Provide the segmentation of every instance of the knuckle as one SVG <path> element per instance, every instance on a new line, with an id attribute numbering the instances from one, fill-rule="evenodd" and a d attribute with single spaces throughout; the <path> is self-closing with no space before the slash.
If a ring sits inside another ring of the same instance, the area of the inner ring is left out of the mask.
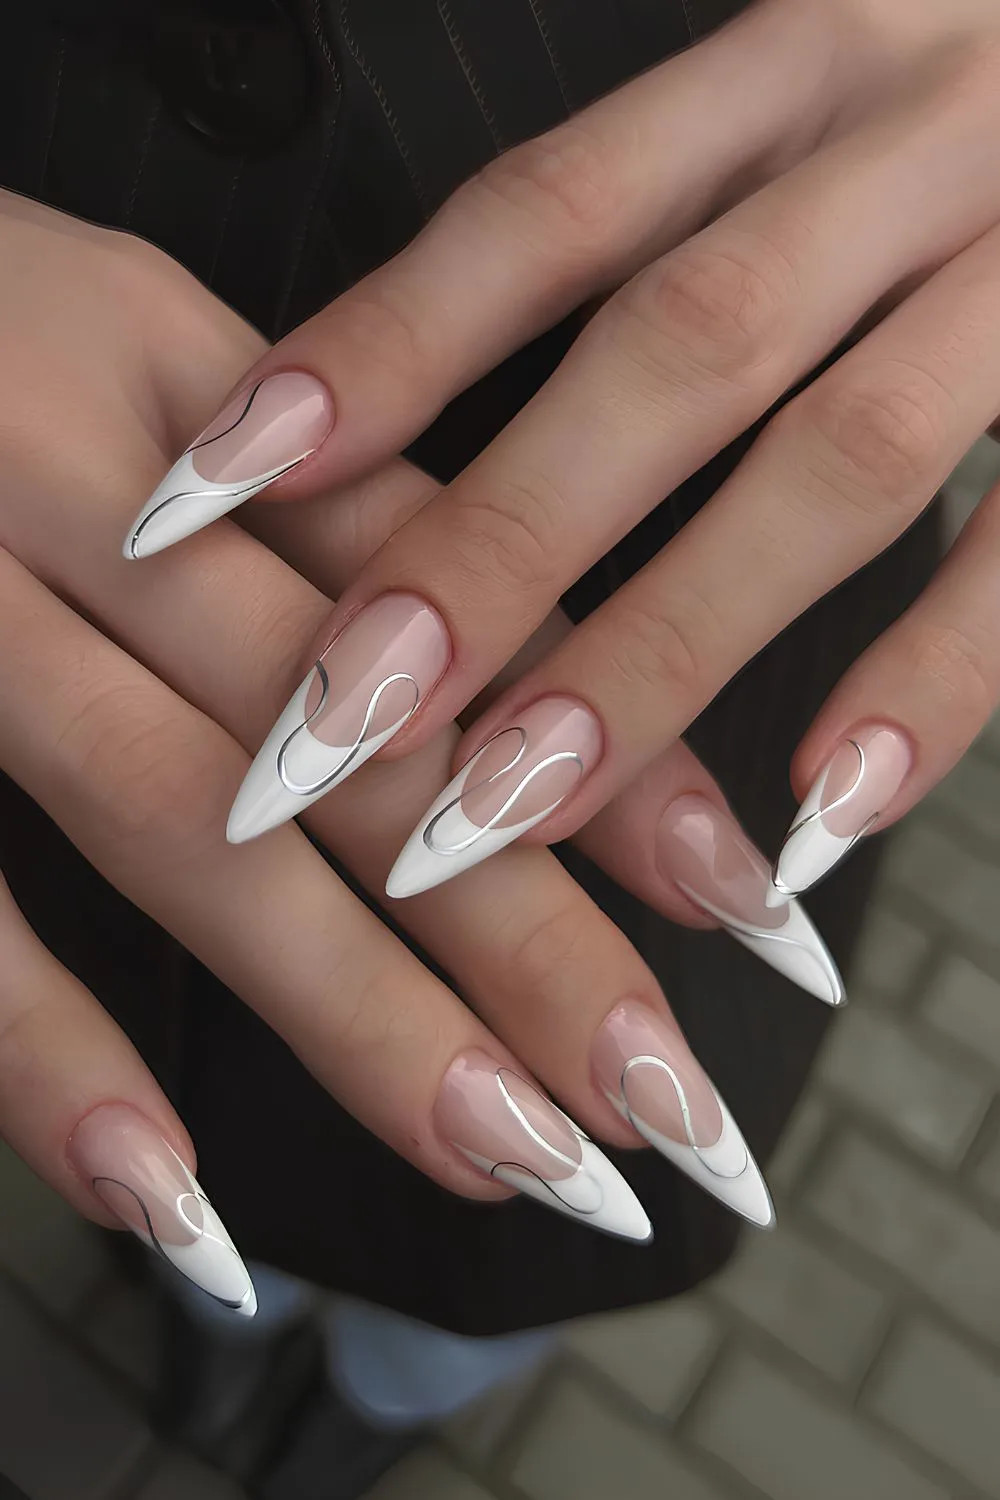
<path id="1" fill-rule="evenodd" d="M 712 377 L 734 377 L 751 373 L 766 365 L 782 344 L 785 297 L 782 274 L 770 266 L 767 252 L 753 258 L 701 247 L 682 247 L 637 277 L 627 301 L 627 312 L 638 322 L 642 346 L 653 361 L 667 357 L 668 350 L 679 348 L 685 359 Z M 779 256 L 771 258 L 777 268 Z"/>
<path id="2" fill-rule="evenodd" d="M 348 347 L 365 367 L 374 366 L 412 397 L 414 377 L 419 374 L 422 380 L 434 369 L 438 353 L 426 322 L 417 315 L 413 297 L 404 283 L 397 285 L 395 275 L 375 275 L 329 308 L 319 321 L 324 327 L 321 334 L 322 341 Z M 345 367 L 351 367 L 349 356 Z"/>
<path id="3" fill-rule="evenodd" d="M 814 398 L 806 422 L 817 445 L 817 468 L 833 479 L 839 498 L 852 500 L 864 510 L 911 506 L 925 498 L 929 483 L 933 489 L 944 446 L 941 387 L 913 370 L 907 374 L 877 372 Z"/>
<path id="4" fill-rule="evenodd" d="M 616 620 L 619 645 L 612 652 L 612 667 L 630 688 L 687 703 L 699 697 L 704 683 L 704 647 L 695 624 L 675 608 L 661 610 L 647 605 L 629 604 Z"/>
<path id="5" fill-rule="evenodd" d="M 507 980 L 519 993 L 545 991 L 551 988 L 553 974 L 577 966 L 582 958 L 586 959 L 588 948 L 593 939 L 593 925 L 581 919 L 581 904 L 575 900 L 568 904 L 556 907 L 536 916 L 527 931 L 519 934 L 503 959 Z"/>
<path id="6" fill-rule="evenodd" d="M 622 196 L 621 175 L 615 168 L 612 151 L 579 121 L 572 121 L 505 152 L 488 165 L 463 191 L 472 196 L 485 193 L 487 197 L 496 197 L 525 217 L 532 240 L 540 237 L 543 247 L 555 240 L 567 251 L 599 249 L 611 240 L 618 219 Z"/>
<path id="7" fill-rule="evenodd" d="M 561 496 L 548 481 L 535 474 L 495 482 L 462 499 L 457 519 L 461 537 L 460 547 L 474 574 L 487 573 L 502 590 L 533 595 L 538 591 L 550 592 L 560 580 L 559 553 L 555 545 L 565 506 Z"/>
<path id="8" fill-rule="evenodd" d="M 993 713 L 996 697 L 996 673 L 992 666 L 994 647 L 987 631 L 978 636 L 972 626 L 942 625 L 925 628 L 915 643 L 912 665 L 916 678 L 934 685 L 936 699 L 942 699 L 968 723 L 977 729 Z"/>

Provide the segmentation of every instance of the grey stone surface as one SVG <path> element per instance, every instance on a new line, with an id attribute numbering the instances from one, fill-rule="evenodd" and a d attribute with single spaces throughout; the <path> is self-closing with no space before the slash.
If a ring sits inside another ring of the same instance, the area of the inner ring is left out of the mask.
<path id="1" fill-rule="evenodd" d="M 1000 982 L 960 954 L 948 953 L 936 969 L 922 1003 L 921 1012 L 929 1025 L 967 1048 L 992 1067 L 995 1079 L 1000 1073 Z"/>
<path id="2" fill-rule="evenodd" d="M 142 1392 L 152 1392 L 156 1375 L 156 1330 L 155 1307 L 152 1297 L 142 1289 L 120 1278 L 103 1285 L 82 1311 L 77 1324 L 81 1337 L 93 1353 Z"/>
<path id="3" fill-rule="evenodd" d="M 867 916 L 850 976 L 852 998 L 865 994 L 890 997 L 903 1003 L 908 999 L 926 962 L 931 949 L 927 934 L 892 911 L 874 906 Z"/>
<path id="4" fill-rule="evenodd" d="M 972 1173 L 972 1181 L 980 1191 L 1000 1204 L 1000 1122 L 997 1122 L 985 1143 Z"/>
<path id="5" fill-rule="evenodd" d="M 633 1425 L 579 1383 L 567 1378 L 556 1384 L 529 1430 L 509 1477 L 516 1487 L 534 1500 L 608 1500 L 611 1496 L 637 1500 L 725 1500 L 725 1493 L 703 1477 L 676 1451 L 640 1425 Z"/>
<path id="6" fill-rule="evenodd" d="M 787 1199 L 830 1131 L 831 1125 L 830 1104 L 815 1090 L 810 1090 L 798 1103 L 773 1156 L 766 1166 L 766 1177 L 772 1191 Z"/>
<path id="7" fill-rule="evenodd" d="M 830 1376 L 848 1383 L 861 1374 L 883 1334 L 890 1304 L 883 1291 L 865 1282 L 838 1263 L 835 1255 L 818 1248 L 789 1226 L 780 1226 L 774 1235 L 749 1236 L 733 1265 L 712 1283 L 712 1291 L 762 1329 Z"/>
<path id="8" fill-rule="evenodd" d="M 804 1189 L 804 1201 L 824 1223 L 912 1282 L 970 1328 L 1000 1344 L 1000 1229 L 983 1221 L 974 1208 L 892 1155 L 852 1132 L 840 1139 Z"/>
<path id="9" fill-rule="evenodd" d="M 907 1322 L 887 1344 L 865 1390 L 865 1405 L 918 1446 L 926 1450 L 990 1496 L 1000 1500 L 1000 1372 L 973 1353 L 949 1333 L 921 1318 Z"/>
<path id="10" fill-rule="evenodd" d="M 934 792 L 935 806 L 947 809 L 954 817 L 959 827 L 972 837 L 1000 840 L 1000 763 L 980 755 L 967 755 Z"/>
<path id="11" fill-rule="evenodd" d="M 415 1453 L 385 1475 L 369 1493 L 368 1500 L 489 1500 L 489 1492 L 453 1465 L 445 1455 L 429 1448 Z"/>
<path id="12" fill-rule="evenodd" d="M 960 1162 L 982 1123 L 995 1091 L 994 1082 L 973 1059 L 962 1060 L 933 1045 L 933 1036 L 925 1038 L 911 1022 L 852 1007 L 833 1026 L 820 1062 L 820 1075 L 825 1084 L 847 1098 L 862 1111 L 883 1121 L 908 1144 L 939 1166 L 951 1167 Z"/>
<path id="13" fill-rule="evenodd" d="M 695 1295 L 657 1306 L 639 1308 L 623 1313 L 577 1321 L 563 1341 L 584 1359 L 610 1376 L 616 1384 L 651 1412 L 672 1417 L 685 1404 L 717 1350 L 722 1334 L 718 1316 L 706 1302 Z"/>
<path id="14" fill-rule="evenodd" d="M 496 1389 L 442 1424 L 440 1434 L 442 1442 L 466 1465 L 480 1470 L 489 1463 L 497 1449 L 524 1409 L 530 1405 L 542 1372 L 537 1370 L 529 1376 Z"/>
<path id="15" fill-rule="evenodd" d="M 749 1353 L 737 1351 L 713 1373 L 699 1397 L 688 1426 L 691 1438 L 752 1482 L 771 1500 L 844 1500 L 845 1495 L 874 1500 L 943 1500 L 949 1492 L 922 1474 L 917 1466 L 907 1463 L 882 1435 L 844 1407 Z"/>
<path id="16" fill-rule="evenodd" d="M 157 1465 L 136 1493 L 135 1500 L 246 1500 L 245 1491 L 229 1478 L 192 1457 L 183 1453 L 169 1452 L 158 1458 Z"/>
<path id="17" fill-rule="evenodd" d="M 111 1271 L 105 1238 L 96 1226 L 84 1220 L 18 1158 L 10 1148 L 0 1141 L 0 1268 L 27 1289 L 37 1303 L 57 1316 L 68 1316 L 79 1309 Z"/>
<path id="18" fill-rule="evenodd" d="M 10 1283 L 0 1283 L 0 1469 L 33 1500 L 106 1500 L 122 1486 L 151 1442 L 150 1433 L 135 1408 L 120 1398 L 101 1377 L 97 1368 L 79 1355 L 57 1329 L 51 1328 Z"/>
<path id="19" fill-rule="evenodd" d="M 963 847 L 960 842 L 925 821 L 916 819 L 901 824 L 889 844 L 886 859 L 886 874 L 900 889 L 908 892 L 950 923 L 959 940 L 970 938 L 996 947 L 999 938 L 997 915 L 1000 910 L 1000 866 Z"/>

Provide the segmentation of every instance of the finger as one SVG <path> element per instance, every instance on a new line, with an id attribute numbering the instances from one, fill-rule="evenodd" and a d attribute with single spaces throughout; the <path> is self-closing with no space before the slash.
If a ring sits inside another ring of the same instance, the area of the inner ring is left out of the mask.
<path id="1" fill-rule="evenodd" d="M 769 863 L 741 829 L 716 783 L 681 742 L 662 754 L 574 836 L 574 843 L 618 882 L 653 909 L 690 925 L 706 925 L 706 919 L 719 923 L 738 942 L 788 978 L 833 1007 L 845 1003 L 844 986 L 832 957 L 805 911 L 793 900 L 774 910 L 769 900 L 772 890 Z"/>
<path id="2" fill-rule="evenodd" d="M 410 247 L 277 346 L 250 373 L 220 415 L 157 488 L 129 535 L 126 554 L 140 557 L 173 543 L 271 484 L 291 497 L 350 480 L 406 447 L 454 395 L 594 293 L 620 282 L 668 246 L 679 242 L 715 212 L 730 180 L 766 171 L 770 156 L 803 150 L 828 118 L 836 90 L 829 24 L 820 7 L 800 8 L 765 3 L 689 52 L 643 75 L 554 131 L 503 156 L 456 194 Z M 676 151 L 678 139 L 697 140 L 698 150 Z"/>
<path id="3" fill-rule="evenodd" d="M 131 1044 L 89 992 L 48 953 L 24 921 L 4 882 L 0 879 L 0 1133 L 40 1176 L 82 1213 L 100 1223 L 128 1228 L 193 1282 L 236 1312 L 252 1317 L 257 1301 L 248 1273 L 220 1219 L 194 1176 L 195 1155 L 185 1130 Z"/>
<path id="4" fill-rule="evenodd" d="M 458 797 L 477 826 L 495 823 L 476 850 L 483 856 L 545 821 L 544 838 L 566 837 L 682 731 L 738 669 L 805 608 L 889 544 L 919 514 L 988 421 L 1000 380 L 1000 288 L 996 270 L 1000 231 L 992 230 L 939 271 L 860 343 L 780 413 L 722 489 L 667 547 L 470 731 L 463 768 L 416 829 L 391 879 L 392 888 L 413 891 L 458 869 L 455 860 L 433 859 L 425 835 L 431 820 Z"/>
<path id="5" fill-rule="evenodd" d="M 997 109 L 995 94 L 972 109 L 947 108 L 938 94 L 907 101 L 874 132 L 843 136 L 638 277 L 597 314 L 552 379 L 469 469 L 390 538 L 334 610 L 328 633 L 369 666 L 360 687 L 370 696 L 385 683 L 380 722 L 388 755 L 407 753 L 459 711 L 548 614 L 563 591 L 680 481 L 761 414 L 847 332 L 864 310 L 914 264 L 950 256 L 996 217 L 1000 191 L 981 135 Z M 565 701 L 590 695 L 590 679 L 578 673 L 575 687 L 559 693 L 560 734 L 576 733 L 578 758 L 553 767 L 535 811 L 552 808 L 602 756 L 601 726 Z M 725 606 L 703 598 L 702 571 L 678 574 L 673 610 L 678 619 L 677 671 L 687 671 L 685 630 L 714 631 Z M 656 649 L 659 615 L 638 608 L 639 584 L 614 607 L 631 616 L 637 651 Z M 754 628 L 783 601 L 762 599 L 756 577 L 748 590 L 740 557 L 740 592 L 755 612 Z M 356 711 L 353 701 L 341 708 L 335 686 L 311 704 L 320 725 Z M 636 716 L 656 707 L 648 690 L 614 718 L 614 748 Z M 731 564 L 735 548 L 716 526 L 716 572 Z M 770 501 L 754 499 L 741 522 L 760 530 Z M 297 698 L 275 734 L 286 735 L 302 720 L 305 701 Z M 579 823 L 598 805 L 600 781 L 592 778 L 591 800 L 574 798 Z M 844 236 L 865 244 L 864 256 L 844 258 Z M 336 739 L 350 774 L 349 745 Z M 954 160 L 970 162 L 957 183 Z M 405 631 L 398 599 L 408 600 Z M 813 584 L 818 570 L 814 562 L 804 575 Z M 891 219 L 878 210 L 894 199 Z"/>
<path id="6" fill-rule="evenodd" d="M 503 1182 L 595 1227 L 644 1241 L 649 1223 L 633 1194 L 605 1157 L 544 1097 L 510 1053 L 346 889 L 296 829 L 237 854 L 221 838 L 221 815 L 243 758 L 229 737 L 57 602 L 7 554 L 0 553 L 0 626 L 10 646 L 0 662 L 0 761 L 55 819 L 100 871 L 177 937 L 268 1021 L 347 1109 L 417 1166 L 456 1191 L 489 1198 Z"/>
<path id="7" fill-rule="evenodd" d="M 994 712 L 1000 695 L 1000 611 L 996 583 L 1000 545 L 1000 488 L 994 488 L 980 503 L 928 587 L 915 604 L 866 651 L 831 694 L 794 758 L 794 783 L 805 796 L 775 863 L 773 902 L 811 887 L 838 863 L 861 837 L 889 826 L 918 802 L 955 764 Z"/>

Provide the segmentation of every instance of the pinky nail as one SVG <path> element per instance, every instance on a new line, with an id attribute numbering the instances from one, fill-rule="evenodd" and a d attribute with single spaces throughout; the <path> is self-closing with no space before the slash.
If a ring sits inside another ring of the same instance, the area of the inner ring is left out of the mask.
<path id="1" fill-rule="evenodd" d="M 149 1121 L 130 1106 L 115 1104 L 96 1107 L 78 1125 L 66 1147 L 69 1160 L 109 1210 L 144 1243 L 196 1285 L 234 1312 L 250 1317 L 256 1312 L 257 1302 L 250 1276 L 223 1224 L 194 1176 Z"/>
<path id="2" fill-rule="evenodd" d="M 480 1171 L 576 1221 L 619 1237 L 644 1243 L 652 1239 L 651 1225 L 637 1197 L 611 1162 L 561 1110 L 531 1083 L 509 1067 L 499 1065 L 483 1051 L 473 1050 L 458 1056 L 444 1076 L 435 1109 L 435 1124 L 439 1134 Z"/>
<path id="3" fill-rule="evenodd" d="M 874 828 L 882 812 L 900 789 L 911 767 L 912 755 L 908 740 L 898 731 L 881 727 L 866 727 L 841 744 L 814 781 L 786 835 L 774 867 L 769 904 L 776 905 L 810 888 L 840 862 L 859 839 Z"/>
<path id="4" fill-rule="evenodd" d="M 717 920 L 737 941 L 779 972 L 829 1005 L 838 1006 L 845 1002 L 843 983 L 829 950 L 804 910 L 793 899 L 778 908 L 767 905 L 772 875 L 767 861 L 731 816 L 700 795 L 692 794 L 676 798 L 663 812 L 656 834 L 656 860 L 659 873 L 678 887 L 692 903 Z"/>

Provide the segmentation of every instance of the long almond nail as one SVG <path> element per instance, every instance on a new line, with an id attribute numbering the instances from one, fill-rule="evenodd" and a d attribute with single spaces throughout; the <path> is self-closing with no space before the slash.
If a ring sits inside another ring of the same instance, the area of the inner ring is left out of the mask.
<path id="1" fill-rule="evenodd" d="M 861 837 L 873 828 L 881 813 L 903 785 L 913 760 L 909 743 L 898 731 L 881 727 L 867 727 L 841 745 L 813 783 L 786 836 L 775 865 L 769 904 L 779 906 L 789 897 L 804 892 L 835 867 Z"/>
<path id="2" fill-rule="evenodd" d="M 127 1105 L 116 1104 L 97 1107 L 80 1122 L 69 1141 L 66 1155 L 102 1201 L 135 1235 L 199 1287 L 236 1312 L 248 1317 L 256 1313 L 257 1303 L 251 1279 L 227 1231 L 194 1176 L 146 1118 Z"/>
<path id="3" fill-rule="evenodd" d="M 136 560 L 157 553 L 211 523 L 298 466 L 322 444 L 334 425 L 333 401 L 323 384 L 306 372 L 290 371 L 267 377 L 232 400 L 181 456 L 141 510 L 124 542 L 124 557 Z"/>
<path id="4" fill-rule="evenodd" d="M 441 616 L 420 598 L 402 594 L 387 594 L 373 601 L 356 615 L 312 668 L 284 710 L 250 768 L 231 810 L 226 835 L 231 843 L 242 843 L 291 819 L 355 772 L 402 728 L 445 671 L 451 654 L 450 638 Z"/>
<path id="5" fill-rule="evenodd" d="M 698 1064 L 681 1034 L 644 1004 L 626 1000 L 608 1015 L 594 1039 L 592 1058 L 597 1085 L 616 1110 L 649 1143 L 700 1186 L 738 1214 L 761 1227 L 772 1227 L 776 1219 L 766 1184 L 723 1100 Z"/>
<path id="6" fill-rule="evenodd" d="M 675 799 L 663 812 L 656 834 L 657 869 L 665 879 L 672 880 L 692 902 L 721 923 L 735 939 L 780 972 L 829 1005 L 845 1003 L 843 983 L 829 951 L 803 909 L 793 900 L 778 908 L 767 906 L 771 879 L 768 863 L 732 818 L 700 795 L 692 794 Z"/>
<path id="7" fill-rule="evenodd" d="M 499 1065 L 484 1052 L 477 1050 L 459 1055 L 444 1077 L 435 1109 L 435 1125 L 440 1135 L 481 1171 L 569 1217 L 610 1234 L 645 1243 L 652 1239 L 652 1229 L 640 1202 L 615 1167 L 582 1131 L 532 1084 L 507 1067 Z"/>
<path id="8" fill-rule="evenodd" d="M 550 815 L 578 786 L 600 760 L 603 738 L 599 722 L 591 711 L 576 700 L 554 696 L 538 700 L 523 711 L 516 724 L 497 733 L 461 769 L 433 803 L 408 840 L 389 875 L 386 890 L 389 897 L 401 898 L 425 891 L 474 866 L 506 846 Z"/>

